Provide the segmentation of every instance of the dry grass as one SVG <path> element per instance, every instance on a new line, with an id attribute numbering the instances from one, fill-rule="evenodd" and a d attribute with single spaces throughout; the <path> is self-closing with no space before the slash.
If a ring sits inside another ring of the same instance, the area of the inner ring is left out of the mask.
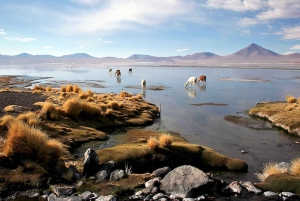
<path id="1" fill-rule="evenodd" d="M 37 86 L 33 86 L 35 87 L 31 90 L 34 91 L 45 91 L 45 88 L 41 86 L 35 85 Z"/>
<path id="2" fill-rule="evenodd" d="M 78 95 L 79 98 L 82 99 L 87 99 L 89 96 L 90 95 L 86 92 L 82 91 L 80 91 Z"/>
<path id="3" fill-rule="evenodd" d="M 137 94 L 136 97 L 138 99 L 143 99 L 143 96 L 141 94 Z"/>
<path id="4" fill-rule="evenodd" d="M 78 93 L 83 90 L 78 86 L 76 85 L 73 86 L 73 91 L 76 93 Z"/>
<path id="5" fill-rule="evenodd" d="M 106 105 L 109 107 L 113 109 L 118 109 L 119 107 L 119 103 L 116 101 L 111 101 Z"/>
<path id="6" fill-rule="evenodd" d="M 16 118 L 11 115 L 7 115 L 3 116 L 0 120 L 0 127 L 5 127 L 9 126 L 12 122 L 16 120 Z"/>
<path id="7" fill-rule="evenodd" d="M 277 163 L 270 163 L 272 162 L 264 164 L 262 172 L 256 172 L 255 175 L 260 181 L 265 181 L 265 180 L 268 176 L 280 173 L 287 172 L 288 170 L 289 169 L 284 169 L 284 170 L 277 167 L 276 164 Z"/>
<path id="8" fill-rule="evenodd" d="M 291 161 L 290 172 L 291 174 L 296 176 L 300 176 L 300 158 L 297 158 Z"/>
<path id="9" fill-rule="evenodd" d="M 73 92 L 73 86 L 69 84 L 66 86 L 66 92 Z"/>
<path id="10" fill-rule="evenodd" d="M 108 107 L 106 104 L 102 103 L 98 105 L 100 106 L 98 107 L 100 107 L 102 111 L 106 111 L 106 110 Z"/>
<path id="11" fill-rule="evenodd" d="M 297 104 L 290 104 L 292 105 L 288 105 L 286 108 L 286 111 L 290 111 L 297 107 Z"/>
<path id="12" fill-rule="evenodd" d="M 108 115 L 109 115 L 113 114 L 113 110 L 111 109 L 106 109 L 105 114 Z"/>
<path id="13" fill-rule="evenodd" d="M 89 94 L 87 95 L 92 97 L 94 95 L 92 91 L 89 89 L 88 89 L 86 93 Z"/>
<path id="14" fill-rule="evenodd" d="M 3 152 L 6 156 L 19 158 L 35 160 L 40 164 L 47 169 L 53 168 L 53 165 L 57 163 L 59 159 L 65 151 L 62 144 L 59 142 L 54 140 L 50 140 L 47 135 L 40 130 L 30 127 L 21 121 L 14 121 L 9 127 L 8 133 L 7 140 L 3 148 Z"/>
<path id="15" fill-rule="evenodd" d="M 45 91 L 49 92 L 53 90 L 52 89 L 51 86 L 47 86 L 45 89 Z"/>
<path id="16" fill-rule="evenodd" d="M 26 123 L 31 126 L 35 126 L 38 125 L 38 117 L 36 113 L 30 111 L 25 113 L 19 115 L 19 116 L 15 119 L 20 120 Z"/>
<path id="17" fill-rule="evenodd" d="M 297 100 L 294 96 L 288 95 L 286 97 L 286 101 L 289 103 L 296 103 L 297 101 Z"/>
<path id="18" fill-rule="evenodd" d="M 120 93 L 120 97 L 131 97 L 132 95 L 127 92 L 122 90 Z"/>
<path id="19" fill-rule="evenodd" d="M 173 141 L 173 137 L 171 135 L 167 134 L 162 134 L 159 138 L 159 144 L 163 147 L 169 147 L 171 146 Z"/>
<path id="20" fill-rule="evenodd" d="M 43 111 L 47 114 L 47 118 L 49 118 L 53 120 L 58 120 L 59 118 L 60 112 L 54 104 L 50 102 L 45 102 L 45 103 L 42 108 L 42 112 Z"/>
<path id="21" fill-rule="evenodd" d="M 95 104 L 86 102 L 81 102 L 82 108 L 82 113 L 93 116 L 97 115 L 101 115 L 101 110 L 99 106 L 98 108 Z"/>
<path id="22" fill-rule="evenodd" d="M 63 92 L 68 92 L 66 90 L 66 86 L 61 86 L 60 91 Z"/>
<path id="23" fill-rule="evenodd" d="M 154 137 L 150 137 L 147 142 L 149 148 L 153 150 L 157 149 L 159 147 L 159 143 L 158 139 Z"/>
<path id="24" fill-rule="evenodd" d="M 75 97 L 76 98 L 72 98 L 68 100 L 63 104 L 63 108 L 66 114 L 67 114 L 73 117 L 77 118 L 82 110 L 82 103 L 81 105 L 80 99 L 79 99 Z"/>

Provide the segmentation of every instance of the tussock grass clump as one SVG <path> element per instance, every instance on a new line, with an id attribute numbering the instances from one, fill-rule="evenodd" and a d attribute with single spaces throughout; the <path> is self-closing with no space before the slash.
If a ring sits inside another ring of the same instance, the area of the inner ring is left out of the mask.
<path id="1" fill-rule="evenodd" d="M 81 91 L 78 93 L 78 97 L 81 99 L 86 99 L 90 96 L 89 95 L 87 92 Z"/>
<path id="2" fill-rule="evenodd" d="M 136 97 L 138 99 L 143 99 L 143 96 L 141 94 L 137 94 Z"/>
<path id="3" fill-rule="evenodd" d="M 16 118 L 11 115 L 7 115 L 3 116 L 0 120 L 0 127 L 5 127 L 9 126 L 12 122 L 16 120 Z"/>
<path id="4" fill-rule="evenodd" d="M 38 125 L 38 117 L 36 113 L 30 111 L 25 113 L 19 115 L 19 116 L 15 119 L 20 120 L 26 123 L 31 126 L 35 126 Z"/>
<path id="5" fill-rule="evenodd" d="M 59 116 L 61 112 L 53 103 L 49 102 L 45 102 L 45 103 L 42 108 L 42 112 L 43 111 L 48 115 L 46 115 L 48 119 L 57 120 L 59 119 Z"/>
<path id="6" fill-rule="evenodd" d="M 148 146 L 151 150 L 154 150 L 158 148 L 159 147 L 159 143 L 158 139 L 154 137 L 150 137 L 147 142 Z"/>
<path id="7" fill-rule="evenodd" d="M 113 109 L 118 109 L 119 107 L 119 103 L 116 101 L 111 101 L 106 105 L 109 107 Z"/>
<path id="8" fill-rule="evenodd" d="M 57 164 L 59 159 L 65 151 L 62 144 L 59 142 L 54 140 L 50 140 L 47 135 L 40 130 L 36 129 L 37 128 L 30 127 L 21 121 L 16 121 L 9 125 L 7 140 L 5 144 L 4 143 L 3 152 L 4 154 L 9 157 L 35 160 L 40 164 L 46 169 L 51 169 L 53 165 Z"/>
<path id="9" fill-rule="evenodd" d="M 45 91 L 49 92 L 53 90 L 52 89 L 51 86 L 47 86 L 45 89 Z"/>
<path id="10" fill-rule="evenodd" d="M 108 115 L 112 115 L 113 114 L 113 110 L 109 108 L 110 109 L 106 109 L 105 114 Z"/>
<path id="11" fill-rule="evenodd" d="M 45 88 L 41 86 L 35 85 L 33 89 L 31 90 L 34 91 L 45 91 Z"/>
<path id="12" fill-rule="evenodd" d="M 87 96 L 93 97 L 94 94 L 89 88 L 86 93 L 89 95 Z"/>
<path id="13" fill-rule="evenodd" d="M 132 95 L 131 94 L 127 92 L 122 90 L 120 93 L 120 97 L 131 97 Z"/>
<path id="14" fill-rule="evenodd" d="M 67 92 L 66 87 L 67 86 L 61 86 L 60 89 L 61 92 Z"/>
<path id="15" fill-rule="evenodd" d="M 286 107 L 286 111 L 290 111 L 297 107 L 297 104 L 291 104 L 293 105 L 289 105 Z"/>
<path id="16" fill-rule="evenodd" d="M 82 113 L 93 116 L 97 115 L 101 115 L 101 109 L 95 105 L 91 103 L 85 102 L 83 102 L 81 103 L 82 107 Z"/>
<path id="17" fill-rule="evenodd" d="M 67 114 L 73 117 L 77 118 L 82 110 L 82 105 L 80 101 L 81 100 L 75 97 L 73 98 L 72 98 L 68 100 L 63 104 L 63 108 L 66 114 Z"/>
<path id="18" fill-rule="evenodd" d="M 291 161 L 290 172 L 291 174 L 296 176 L 300 176 L 300 158 L 297 158 Z"/>
<path id="19" fill-rule="evenodd" d="M 102 111 L 106 111 L 106 110 L 108 107 L 106 104 L 102 103 L 100 103 L 99 106 L 100 107 Z"/>
<path id="20" fill-rule="evenodd" d="M 162 134 L 159 138 L 159 144 L 163 147 L 169 147 L 171 146 L 173 141 L 173 137 L 169 134 Z"/>
<path id="21" fill-rule="evenodd" d="M 73 86 L 70 84 L 69 83 L 66 87 L 66 92 L 73 92 Z"/>
<path id="22" fill-rule="evenodd" d="M 78 86 L 76 85 L 73 86 L 73 91 L 76 93 L 78 93 L 83 90 Z"/>
<path id="23" fill-rule="evenodd" d="M 286 101 L 289 103 L 296 103 L 297 101 L 297 100 L 294 96 L 290 95 L 287 95 L 286 97 Z"/>
<path id="24" fill-rule="evenodd" d="M 288 170 L 287 168 L 286 170 L 280 169 L 277 165 L 276 167 L 276 163 L 273 163 L 269 162 L 271 163 L 267 163 L 263 165 L 263 169 L 262 172 L 256 172 L 255 175 L 260 181 L 265 181 L 267 177 L 269 177 L 271 175 L 277 174 L 285 172 L 289 171 Z"/>

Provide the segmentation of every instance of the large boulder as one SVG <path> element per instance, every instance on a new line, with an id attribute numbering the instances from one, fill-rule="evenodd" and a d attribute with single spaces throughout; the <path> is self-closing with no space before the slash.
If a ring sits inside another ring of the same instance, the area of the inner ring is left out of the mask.
<path id="1" fill-rule="evenodd" d="M 99 170 L 99 158 L 96 152 L 91 148 L 89 148 L 84 154 L 84 161 L 82 174 L 84 177 L 88 177 L 96 174 Z"/>
<path id="2" fill-rule="evenodd" d="M 177 198 L 181 198 L 194 197 L 202 193 L 203 193 L 213 186 L 213 180 L 209 179 L 209 177 L 201 170 L 189 165 L 185 165 L 178 167 L 168 173 L 161 181 L 160 189 L 166 193 L 171 194 Z"/>

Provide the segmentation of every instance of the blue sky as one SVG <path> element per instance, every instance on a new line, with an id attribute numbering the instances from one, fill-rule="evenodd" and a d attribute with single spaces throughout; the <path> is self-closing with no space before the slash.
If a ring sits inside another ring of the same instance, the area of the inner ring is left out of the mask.
<path id="1" fill-rule="evenodd" d="M 26 52 L 33 55 L 50 54 L 56 56 L 77 53 L 86 53 L 96 57 L 102 57 L 109 56 L 125 58 L 135 54 L 146 54 L 156 56 L 168 56 L 187 55 L 199 52 L 211 52 L 223 56 L 229 55 L 253 43 L 257 44 L 280 54 L 286 54 L 294 52 L 300 52 L 300 0 L 63 0 L 40 1 L 36 0 L 0 0 L 0 54 L 7 55 L 14 55 Z"/>

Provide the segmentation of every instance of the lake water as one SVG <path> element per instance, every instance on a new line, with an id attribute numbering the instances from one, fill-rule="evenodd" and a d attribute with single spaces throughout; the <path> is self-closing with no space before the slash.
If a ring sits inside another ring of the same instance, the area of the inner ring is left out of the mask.
<path id="1" fill-rule="evenodd" d="M 119 93 L 122 89 L 133 94 L 140 93 L 144 95 L 145 100 L 161 106 L 161 118 L 147 128 L 163 131 L 171 131 L 179 133 L 190 142 L 211 148 L 227 156 L 241 159 L 248 163 L 249 169 L 248 178 L 254 177 L 253 172 L 263 167 L 263 163 L 288 161 L 300 156 L 300 145 L 294 141 L 300 141 L 299 137 L 289 135 L 281 130 L 271 127 L 270 123 L 266 122 L 266 129 L 260 130 L 251 129 L 225 120 L 225 115 L 234 115 L 249 118 L 247 110 L 255 106 L 256 102 L 284 100 L 286 95 L 300 96 L 300 70 L 291 70 L 219 68 L 212 67 L 208 68 L 194 67 L 143 67 L 131 66 L 113 67 L 113 72 L 108 74 L 108 67 L 88 66 L 65 67 L 49 66 L 38 67 L 24 66 L 0 66 L 1 75 L 22 75 L 38 77 L 49 77 L 51 78 L 36 80 L 41 85 L 50 85 L 54 87 L 59 87 L 63 84 L 77 84 L 84 90 L 89 89 L 97 93 Z M 194 88 L 184 87 L 184 83 L 192 76 L 198 77 L 204 73 L 207 77 L 207 85 L 198 85 Z M 147 89 L 143 91 L 140 85 L 142 79 L 147 80 Z M 119 80 L 114 74 L 115 69 L 120 69 L 122 74 Z M 197 106 L 191 104 L 212 103 L 222 105 L 207 105 Z M 163 86 L 165 90 L 152 90 L 148 88 Z M 127 72 L 132 67 L 132 73 Z M 242 154 L 242 149 L 248 153 Z"/>

